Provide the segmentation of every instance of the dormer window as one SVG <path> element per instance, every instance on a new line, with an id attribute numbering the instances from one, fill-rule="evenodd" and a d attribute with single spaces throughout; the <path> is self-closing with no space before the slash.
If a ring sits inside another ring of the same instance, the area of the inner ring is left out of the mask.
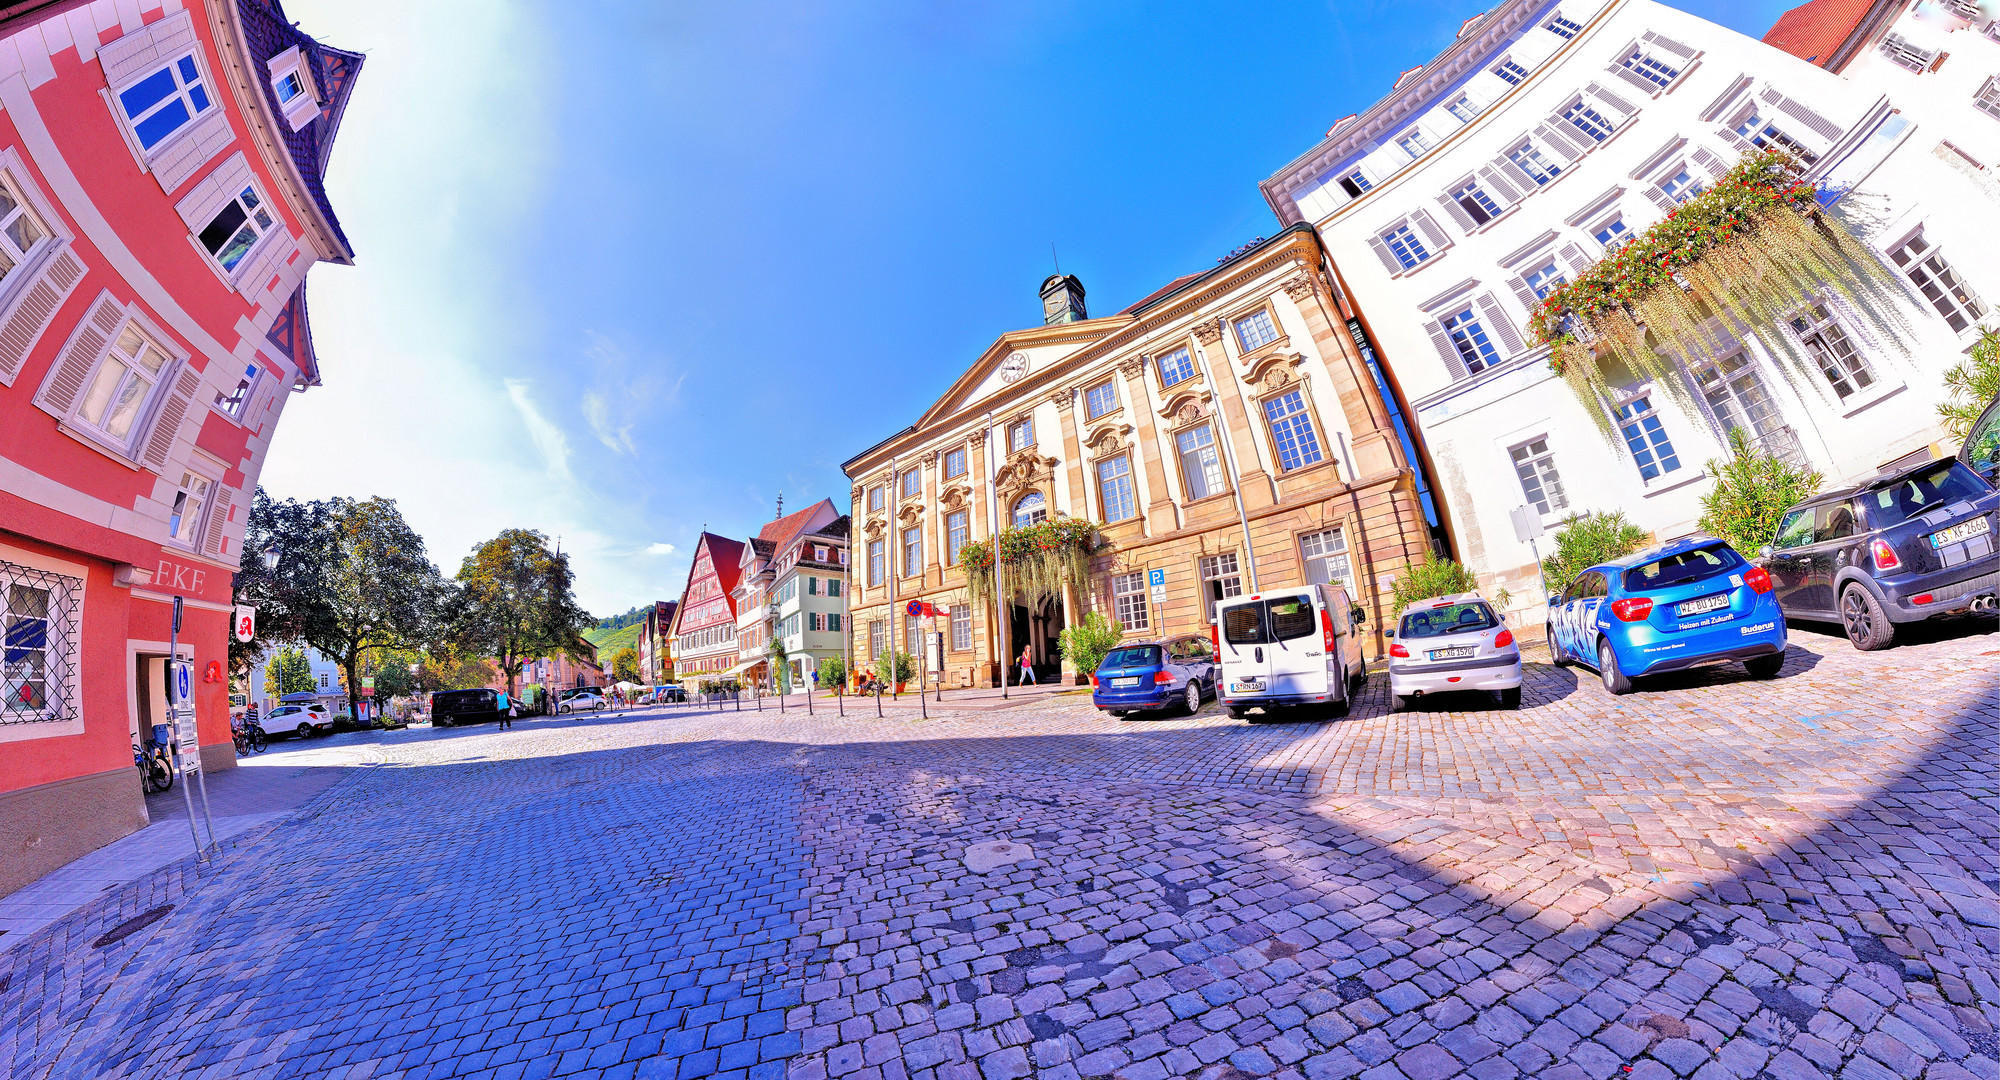
<path id="1" fill-rule="evenodd" d="M 272 58 L 267 63 L 273 93 L 280 111 L 291 128 L 296 132 L 321 114 L 318 91 L 306 55 L 294 46 Z"/>

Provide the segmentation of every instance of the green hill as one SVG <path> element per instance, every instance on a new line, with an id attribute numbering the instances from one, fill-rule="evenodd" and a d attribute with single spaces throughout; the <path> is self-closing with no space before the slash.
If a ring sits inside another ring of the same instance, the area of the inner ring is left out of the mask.
<path id="1" fill-rule="evenodd" d="M 635 647 L 644 628 L 643 622 L 615 628 L 594 628 L 585 632 L 583 636 L 597 648 L 599 662 L 608 666 L 612 657 L 620 648 Z"/>

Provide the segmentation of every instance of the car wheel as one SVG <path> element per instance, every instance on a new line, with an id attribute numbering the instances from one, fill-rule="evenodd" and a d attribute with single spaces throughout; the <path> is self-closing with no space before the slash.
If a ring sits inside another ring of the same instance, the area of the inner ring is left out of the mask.
<path id="1" fill-rule="evenodd" d="M 1565 668 L 1570 666 L 1570 662 L 1553 632 L 1552 626 L 1545 624 L 1546 641 L 1550 652 L 1552 665 L 1558 668 Z"/>
<path id="2" fill-rule="evenodd" d="M 1521 695 L 1521 687 L 1505 688 L 1499 692 L 1500 702 L 1503 709 L 1516 710 L 1520 709 Z"/>
<path id="3" fill-rule="evenodd" d="M 1862 651 L 1874 651 L 1889 647 L 1895 635 L 1895 626 L 1887 617 L 1880 605 L 1869 591 L 1858 584 L 1849 586 L 1842 594 L 1840 605 L 1841 621 L 1847 636 L 1855 648 Z"/>
<path id="4" fill-rule="evenodd" d="M 311 724 L 301 722 L 296 729 L 296 735 L 300 740 L 308 739 L 312 736 L 313 730 Z"/>
<path id="5" fill-rule="evenodd" d="M 1231 706 L 1228 710 L 1229 715 L 1235 719 L 1245 719 L 1248 712 L 1248 708 Z"/>
<path id="6" fill-rule="evenodd" d="M 1405 712 L 1410 710 L 1414 702 L 1414 697 L 1407 695 L 1391 695 L 1391 712 Z"/>
<path id="7" fill-rule="evenodd" d="M 1614 695 L 1622 695 L 1630 692 L 1632 688 L 1631 681 L 1619 668 L 1615 652 L 1608 641 L 1599 641 L 1599 671 L 1605 690 Z"/>
<path id="8" fill-rule="evenodd" d="M 1330 719 L 1338 719 L 1343 718 L 1349 714 L 1351 704 L 1349 695 L 1345 694 L 1338 700 L 1327 704 L 1324 709 L 1325 716 Z"/>
<path id="9" fill-rule="evenodd" d="M 1778 653 L 1749 659 L 1744 662 L 1745 669 L 1751 677 L 1758 679 L 1769 679 L 1776 676 L 1784 665 L 1785 655 L 1782 651 Z"/>
<path id="10" fill-rule="evenodd" d="M 1203 704 L 1199 680 L 1190 679 L 1185 688 L 1183 704 L 1185 715 L 1192 716 L 1199 712 Z"/>

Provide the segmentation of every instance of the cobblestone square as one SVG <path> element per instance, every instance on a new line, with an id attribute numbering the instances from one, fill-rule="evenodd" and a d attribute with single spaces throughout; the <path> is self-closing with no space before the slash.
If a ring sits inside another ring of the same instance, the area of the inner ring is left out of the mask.
<path id="1" fill-rule="evenodd" d="M 1450 699 L 1389 715 L 1382 675 L 1342 722 L 1254 725 L 1218 716 L 1112 721 L 1072 694 L 979 713 L 933 706 L 932 717 L 667 710 L 384 735 L 377 755 L 294 813 L 231 838 L 212 867 L 184 860 L 121 888 L 0 953 L 0 1065 L 8 1076 L 627 1077 L 884 1080 L 1155 1079 L 1404 1080 L 1643 1077 L 2000 1080 L 2000 636 L 1966 625 L 1880 654 L 1802 630 L 1780 679 L 1756 683 L 1734 666 L 1669 677 L 1614 699 L 1585 672 L 1532 663 L 1521 712 Z"/>

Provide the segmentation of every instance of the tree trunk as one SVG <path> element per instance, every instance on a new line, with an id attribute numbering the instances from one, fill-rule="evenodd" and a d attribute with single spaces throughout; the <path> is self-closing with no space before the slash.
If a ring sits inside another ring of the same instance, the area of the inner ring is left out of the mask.
<path id="1" fill-rule="evenodd" d="M 357 673 L 360 651 L 358 647 L 350 649 L 344 660 L 346 676 L 350 722 L 359 724 L 359 712 L 358 707 L 360 686 Z"/>

